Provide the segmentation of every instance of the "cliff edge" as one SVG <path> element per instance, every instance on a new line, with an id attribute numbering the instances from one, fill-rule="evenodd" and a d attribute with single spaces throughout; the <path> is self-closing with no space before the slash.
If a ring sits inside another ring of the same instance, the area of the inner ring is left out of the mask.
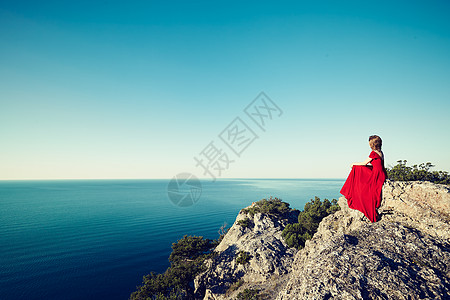
<path id="1" fill-rule="evenodd" d="M 341 197 L 338 202 L 341 210 L 323 219 L 312 239 L 307 241 L 304 248 L 300 251 L 287 247 L 280 234 L 287 224 L 294 223 L 297 214 L 294 210 L 288 215 L 278 217 L 259 213 L 250 216 L 247 209 L 241 210 L 235 222 L 216 249 L 217 256 L 207 261 L 207 270 L 195 279 L 196 296 L 201 299 L 236 299 L 237 295 L 247 289 L 258 291 L 260 299 L 443 299 L 450 299 L 450 187 L 426 182 L 395 182 L 387 181 L 383 187 L 383 200 L 379 209 L 380 221 L 371 224 L 360 211 L 349 209 L 345 198 Z"/>
<path id="2" fill-rule="evenodd" d="M 288 224 L 297 222 L 299 211 L 289 209 L 281 214 L 274 214 L 249 211 L 258 207 L 256 202 L 247 208 L 241 210 L 233 224 L 215 250 L 216 256 L 206 261 L 207 271 L 197 276 L 194 282 L 196 299 L 235 299 L 239 292 L 247 288 L 257 289 L 269 299 L 273 299 L 276 295 L 278 290 L 285 285 L 295 254 L 297 250 L 286 245 L 281 235 L 283 229 Z"/>

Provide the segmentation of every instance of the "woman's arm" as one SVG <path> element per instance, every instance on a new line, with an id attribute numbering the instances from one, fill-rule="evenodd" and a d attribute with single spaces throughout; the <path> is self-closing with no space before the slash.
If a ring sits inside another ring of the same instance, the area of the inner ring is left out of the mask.
<path id="1" fill-rule="evenodd" d="M 353 167 L 355 165 L 362 165 L 362 166 L 366 165 L 372 161 L 372 158 L 368 157 L 370 158 L 367 158 L 364 162 L 354 163 L 350 166 Z"/>

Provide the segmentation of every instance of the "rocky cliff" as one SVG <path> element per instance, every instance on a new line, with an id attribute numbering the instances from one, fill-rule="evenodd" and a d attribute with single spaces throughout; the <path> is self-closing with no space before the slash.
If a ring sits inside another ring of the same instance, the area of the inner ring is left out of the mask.
<path id="1" fill-rule="evenodd" d="M 281 236 L 282 229 L 296 218 L 295 211 L 291 215 L 278 218 L 264 214 L 250 215 L 243 210 L 239 214 L 234 224 L 216 249 L 217 256 L 207 262 L 208 270 L 196 277 L 195 284 L 198 298 L 209 299 L 235 299 L 239 292 L 249 289 L 259 290 L 260 298 L 267 299 L 444 299 L 450 299 L 450 191 L 448 187 L 424 182 L 388 182 L 383 186 L 383 201 L 379 209 L 380 221 L 371 224 L 361 212 L 348 208 L 345 197 L 338 199 L 341 210 L 325 218 L 320 224 L 317 232 L 300 252 L 287 247 Z M 243 253 L 247 254 L 247 263 L 242 264 L 238 263 Z"/>
<path id="2" fill-rule="evenodd" d="M 195 281 L 196 293 L 196 298 L 213 299 L 234 299 L 238 293 L 246 288 L 257 289 L 269 299 L 276 297 L 276 292 L 285 285 L 290 268 L 294 260 L 294 255 L 298 251 L 294 248 L 288 248 L 281 235 L 282 231 L 287 224 L 297 222 L 298 216 L 298 210 L 279 216 L 259 213 L 253 214 L 241 210 L 234 223 L 215 250 L 217 256 L 206 262 L 208 270 L 198 276 Z M 254 203 L 249 207 L 255 207 Z M 241 263 L 239 257 L 242 256 Z"/>

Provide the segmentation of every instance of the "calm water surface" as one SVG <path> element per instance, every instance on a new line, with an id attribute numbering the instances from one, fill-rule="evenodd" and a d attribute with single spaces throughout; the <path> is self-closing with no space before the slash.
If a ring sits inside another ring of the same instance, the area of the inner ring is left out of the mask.
<path id="1" fill-rule="evenodd" d="M 316 195 L 322 198 L 338 198 L 344 179 L 317 180 L 297 179 L 256 179 L 226 180 L 222 179 L 215 182 L 202 181 L 202 196 L 194 206 L 180 208 L 170 202 L 167 195 L 168 180 L 73 180 L 51 181 L 0 181 L 0 299 L 127 299 L 141 282 L 142 276 L 152 271 L 163 272 L 169 265 L 167 258 L 171 251 L 171 244 L 185 234 L 202 236 L 213 239 L 218 238 L 218 230 L 224 223 L 232 224 L 239 210 L 263 198 L 274 196 L 290 203 L 293 208 L 303 209 L 304 204 Z"/>

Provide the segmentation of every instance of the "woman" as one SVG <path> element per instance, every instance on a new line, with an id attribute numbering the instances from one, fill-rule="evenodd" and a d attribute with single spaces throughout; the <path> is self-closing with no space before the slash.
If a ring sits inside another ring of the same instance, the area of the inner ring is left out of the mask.
<path id="1" fill-rule="evenodd" d="M 384 166 L 384 156 L 382 150 L 381 152 L 382 141 L 380 137 L 376 135 L 369 136 L 369 144 L 372 151 L 369 156 L 364 162 L 352 164 L 352 169 L 347 179 L 340 192 L 347 199 L 349 208 L 360 210 L 371 222 L 376 222 L 378 217 L 377 210 L 381 203 L 381 197 L 382 187 L 386 178 L 386 172 Z"/>

